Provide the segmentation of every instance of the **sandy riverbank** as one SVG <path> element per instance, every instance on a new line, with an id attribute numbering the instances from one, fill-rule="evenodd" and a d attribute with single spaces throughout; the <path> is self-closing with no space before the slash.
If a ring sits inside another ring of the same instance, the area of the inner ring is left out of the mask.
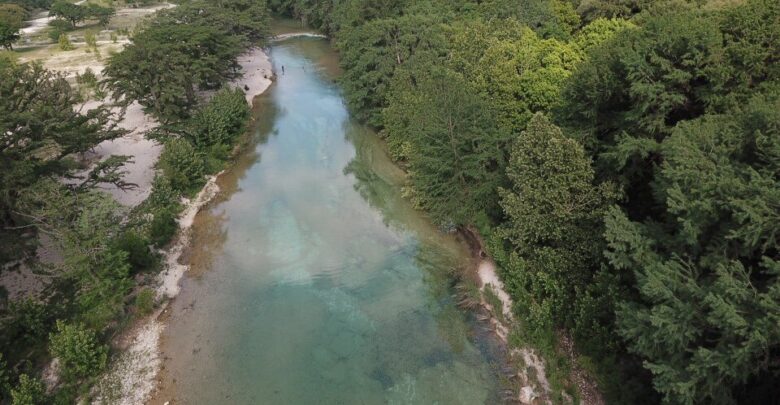
<path id="1" fill-rule="evenodd" d="M 141 321 L 124 336 L 119 343 L 123 351 L 111 364 L 110 368 L 97 388 L 95 403 L 126 404 L 139 404 L 147 402 L 157 383 L 156 378 L 162 362 L 159 347 L 161 335 L 165 325 L 161 318 L 168 308 L 166 303 L 155 313 Z M 190 241 L 190 231 L 195 215 L 220 191 L 216 181 L 220 174 L 210 177 L 206 185 L 196 197 L 190 201 L 185 201 L 186 207 L 179 219 L 180 230 L 177 240 L 165 255 L 166 269 L 158 275 L 157 295 L 159 299 L 170 300 L 179 293 L 179 281 L 189 267 L 180 263 L 180 257 Z M 245 89 L 249 102 L 261 94 L 271 85 L 273 74 L 271 63 L 266 53 L 261 48 L 253 48 L 238 58 L 244 76 L 230 84 Z"/>

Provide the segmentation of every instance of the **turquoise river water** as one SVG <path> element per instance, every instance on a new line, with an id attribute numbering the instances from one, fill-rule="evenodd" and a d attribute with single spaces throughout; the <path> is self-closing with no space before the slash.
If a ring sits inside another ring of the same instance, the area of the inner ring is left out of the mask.
<path id="1" fill-rule="evenodd" d="M 402 172 L 389 160 L 377 136 L 351 119 L 336 83 L 336 56 L 325 39 L 296 38 L 274 43 L 269 52 L 278 74 L 275 84 L 256 101 L 254 132 L 257 139 L 220 180 L 221 194 L 196 217 L 192 247 L 186 258 L 193 268 L 182 282 L 182 292 L 172 306 L 163 344 L 165 359 L 162 388 L 153 402 L 197 404 L 471 404 L 497 403 L 498 388 L 495 349 L 476 323 L 454 305 L 450 271 L 469 262 L 464 246 L 435 228 L 401 196 Z"/>

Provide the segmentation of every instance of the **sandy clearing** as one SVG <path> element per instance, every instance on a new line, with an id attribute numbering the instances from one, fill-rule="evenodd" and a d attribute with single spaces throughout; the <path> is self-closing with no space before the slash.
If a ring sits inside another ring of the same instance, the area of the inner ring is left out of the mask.
<path id="1" fill-rule="evenodd" d="M 35 18 L 25 22 L 28 25 L 20 30 L 21 34 L 24 36 L 30 36 L 39 32 L 48 26 L 49 22 L 55 18 L 49 16 L 47 11 L 41 11 L 35 15 Z"/>
<path id="2" fill-rule="evenodd" d="M 252 106 L 253 100 L 256 96 L 261 94 L 272 84 L 273 70 L 269 57 L 263 49 L 259 48 L 252 48 L 238 57 L 238 62 L 241 67 L 243 76 L 231 82 L 231 85 L 238 87 L 245 91 L 247 102 Z"/>
<path id="3" fill-rule="evenodd" d="M 132 159 L 123 166 L 124 175 L 123 179 L 127 182 L 136 184 L 135 189 L 123 190 L 112 184 L 100 184 L 98 188 L 112 195 L 117 202 L 128 207 L 134 207 L 141 203 L 148 197 L 152 190 L 152 183 L 156 173 L 155 166 L 162 151 L 162 145 L 155 141 L 145 138 L 145 133 L 155 127 L 157 124 L 153 117 L 144 113 L 142 106 L 136 102 L 127 107 L 124 117 L 117 125 L 131 132 L 120 138 L 103 142 L 97 145 L 87 157 L 90 160 L 104 160 L 113 155 L 125 155 Z M 101 101 L 91 101 L 82 105 L 85 110 L 96 107 Z M 83 175 L 90 169 L 78 174 Z"/>

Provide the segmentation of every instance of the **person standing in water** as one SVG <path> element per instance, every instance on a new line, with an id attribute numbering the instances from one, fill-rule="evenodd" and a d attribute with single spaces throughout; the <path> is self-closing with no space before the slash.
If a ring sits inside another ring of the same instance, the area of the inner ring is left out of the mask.
<path id="1" fill-rule="evenodd" d="M 285 70 L 284 65 L 281 66 L 282 70 L 282 74 L 284 75 Z"/>

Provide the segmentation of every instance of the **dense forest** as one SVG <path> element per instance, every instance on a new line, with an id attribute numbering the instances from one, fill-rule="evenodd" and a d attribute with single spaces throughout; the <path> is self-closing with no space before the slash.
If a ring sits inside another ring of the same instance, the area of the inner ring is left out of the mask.
<path id="1" fill-rule="evenodd" d="M 250 111 L 242 91 L 226 84 L 238 74 L 238 55 L 268 37 L 269 12 L 292 17 L 327 34 L 336 46 L 344 72 L 339 81 L 352 113 L 383 136 L 394 159 L 408 171 L 407 196 L 444 230 L 479 233 L 515 303 L 514 312 L 523 323 L 510 335 L 510 344 L 535 346 L 543 355 L 552 374 L 567 375 L 572 359 L 563 352 L 562 341 L 574 339 L 578 363 L 594 377 L 609 404 L 770 404 L 780 399 L 780 235 L 780 1 L 771 0 L 270 0 L 192 0 L 159 12 L 135 31 L 123 51 L 109 56 L 101 79 L 85 73 L 78 82 L 112 101 L 86 110 L 82 92 L 61 73 L 16 60 L 11 52 L 0 53 L 0 257 L 4 270 L 25 265 L 48 280 L 43 300 L 4 301 L 0 315 L 0 402 L 15 404 L 70 403 L 85 398 L 112 356 L 109 343 L 133 318 L 150 312 L 156 301 L 148 283 L 162 266 L 159 251 L 174 238 L 182 199 L 196 195 L 208 175 L 224 169 L 244 130 Z M 164 146 L 150 198 L 130 211 L 97 189 L 103 183 L 131 189 L 121 175 L 127 156 L 113 156 L 85 170 L 82 157 L 99 143 L 125 134 L 117 124 L 124 108 L 137 101 L 160 124 L 151 135 Z M 32 10 L 50 9 L 58 39 L 87 20 L 102 25 L 114 15 L 110 6 L 45 0 L 0 0 L 0 45 L 11 50 Z M 40 371 L 58 357 L 61 382 L 47 392 Z M 36 258 L 42 244 L 62 259 L 48 264 Z"/>
<path id="2" fill-rule="evenodd" d="M 562 337 L 574 337 L 580 361 L 590 369 L 609 403 L 732 404 L 777 403 L 780 366 L 780 259 L 777 237 L 780 232 L 780 3 L 774 0 L 697 1 L 587 0 L 468 1 L 354 0 L 341 1 L 269 0 L 273 12 L 291 16 L 332 36 L 345 71 L 341 81 L 350 108 L 360 119 L 382 132 L 394 158 L 409 171 L 407 195 L 445 229 L 476 229 L 486 240 L 523 323 L 511 339 L 540 348 L 549 362 L 557 361 Z"/>
<path id="3" fill-rule="evenodd" d="M 92 71 L 76 76 L 76 84 L 62 73 L 45 69 L 40 63 L 21 63 L 10 52 L 0 54 L 0 227 L 0 261 L 5 272 L 25 265 L 48 282 L 39 299 L 27 298 L 4 303 L 0 316 L 0 403 L 23 405 L 54 403 L 69 404 L 92 396 L 91 388 L 107 366 L 110 353 L 109 342 L 135 318 L 150 313 L 155 304 L 155 293 L 149 286 L 162 267 L 160 249 L 169 243 L 178 229 L 177 219 L 184 197 L 192 197 L 205 184 L 205 176 L 222 170 L 244 131 L 250 112 L 243 90 L 226 86 L 238 73 L 237 56 L 248 48 L 263 42 L 268 28 L 268 15 L 265 3 L 246 0 L 226 0 L 218 2 L 192 1 L 158 13 L 140 27 L 121 52 L 109 56 L 100 81 Z M 131 210 L 118 204 L 97 186 L 110 184 L 129 189 L 136 185 L 123 181 L 123 166 L 128 156 L 112 156 L 84 170 L 83 156 L 101 142 L 117 138 L 128 132 L 117 125 L 126 107 L 136 101 L 160 123 L 153 135 L 164 146 L 150 197 Z M 86 19 L 110 18 L 114 10 L 98 5 L 39 1 L 20 1 L 0 5 L 0 21 L 11 12 L 24 14 L 41 7 L 51 7 L 50 14 L 70 27 Z M 52 359 L 58 358 L 60 382 L 46 389 L 40 370 Z M 83 86 L 98 100 L 110 94 L 109 102 L 85 109 Z M 59 260 L 39 260 L 40 248 L 55 253 Z"/>

